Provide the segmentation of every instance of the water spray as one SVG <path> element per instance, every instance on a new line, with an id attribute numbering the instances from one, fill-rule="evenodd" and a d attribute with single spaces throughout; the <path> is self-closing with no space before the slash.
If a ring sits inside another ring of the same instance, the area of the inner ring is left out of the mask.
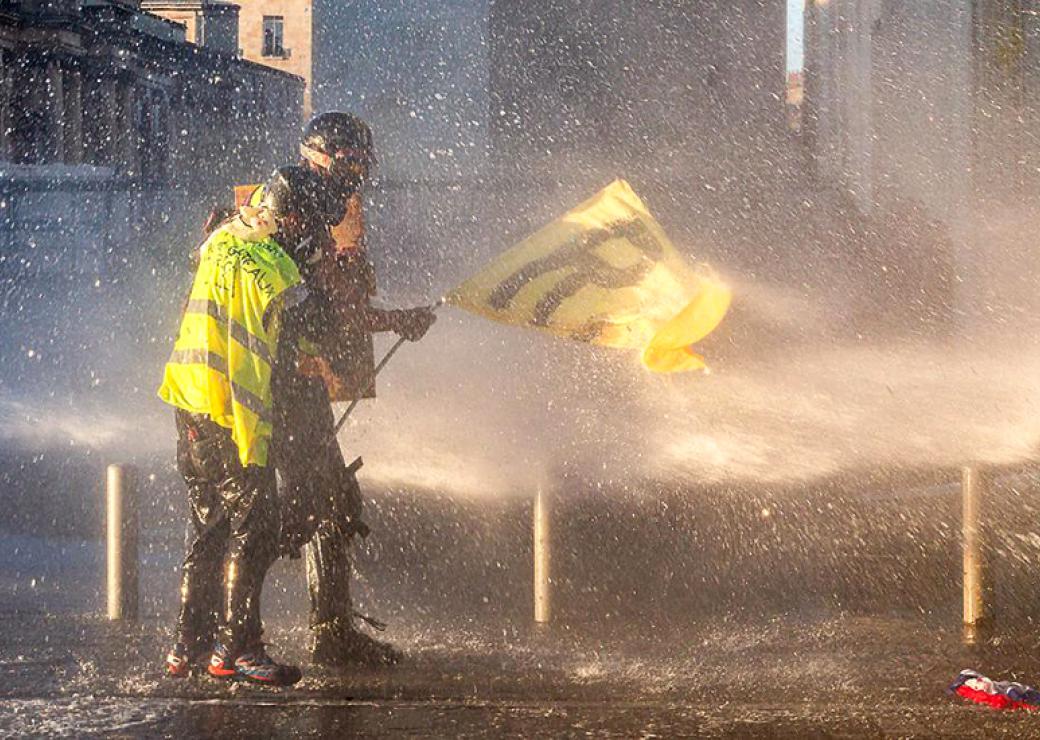
<path id="1" fill-rule="evenodd" d="M 340 431 L 362 398 L 368 395 L 374 389 L 376 378 L 394 355 L 407 340 L 400 336 L 376 366 L 367 384 L 363 389 L 350 403 L 335 425 L 329 444 L 334 444 Z M 436 312 L 443 303 L 443 298 L 427 308 Z M 351 464 L 357 464 L 360 458 Z"/>
<path id="2" fill-rule="evenodd" d="M 533 580 L 534 622 L 539 625 L 548 624 L 551 620 L 551 550 L 552 538 L 551 517 L 552 507 L 551 492 L 547 481 L 543 481 L 538 487 L 533 504 L 532 517 L 533 552 Z M 403 344 L 408 340 L 401 336 L 385 354 L 376 366 L 365 388 L 350 403 L 335 425 L 329 444 L 334 444 L 340 431 L 362 398 L 373 390 L 376 378 Z M 362 460 L 359 456 L 350 464 L 349 469 L 353 474 L 362 466 Z M 441 299 L 428 308 L 433 311 L 438 310 L 445 302 Z"/>

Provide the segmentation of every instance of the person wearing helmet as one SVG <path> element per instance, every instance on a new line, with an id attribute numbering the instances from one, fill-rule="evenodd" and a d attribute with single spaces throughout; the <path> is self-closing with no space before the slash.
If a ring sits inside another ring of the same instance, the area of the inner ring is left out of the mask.
<path id="1" fill-rule="evenodd" d="M 334 419 L 330 403 L 374 395 L 373 332 L 392 331 L 414 342 L 422 337 L 436 319 L 431 309 L 385 310 L 370 305 L 375 291 L 374 271 L 367 257 L 362 206 L 363 187 L 374 164 L 371 130 L 363 120 L 349 113 L 329 112 L 316 115 L 305 128 L 301 144 L 302 164 L 323 178 L 332 194 L 344 207 L 344 217 L 331 228 L 328 247 L 317 266 L 315 282 L 330 299 L 335 338 L 319 347 L 303 347 L 297 372 L 282 397 L 288 400 L 280 417 L 283 434 L 278 448 L 279 470 L 283 477 L 283 495 L 300 505 L 292 507 L 297 516 L 306 511 L 308 501 L 314 513 L 307 522 L 285 523 L 290 548 L 304 540 L 306 571 L 311 606 L 312 658 L 317 664 L 340 665 L 355 663 L 384 664 L 397 662 L 401 655 L 394 647 L 359 630 L 350 591 L 352 537 L 368 532 L 361 520 L 362 506 L 360 489 L 353 469 L 347 467 L 338 444 L 328 444 L 334 436 Z"/>
<path id="2" fill-rule="evenodd" d="M 290 685 L 301 679 L 299 668 L 277 663 L 267 655 L 261 638 L 260 595 L 266 572 L 279 554 L 279 505 L 270 453 L 277 423 L 275 377 L 286 363 L 291 363 L 298 341 L 327 309 L 327 301 L 305 284 L 330 224 L 342 218 L 340 201 L 328 198 L 324 180 L 303 167 L 284 167 L 273 173 L 260 206 L 245 208 L 210 234 L 199 250 L 197 267 L 175 344 L 158 393 L 161 399 L 174 407 L 178 437 L 177 464 L 188 490 L 191 535 L 183 565 L 176 643 L 165 659 L 168 675 L 187 676 L 194 663 L 211 651 L 208 670 L 211 676 L 270 685 Z"/>

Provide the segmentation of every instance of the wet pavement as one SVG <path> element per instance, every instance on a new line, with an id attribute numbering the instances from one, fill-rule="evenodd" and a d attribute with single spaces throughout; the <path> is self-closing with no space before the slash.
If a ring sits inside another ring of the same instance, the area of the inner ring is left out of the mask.
<path id="1" fill-rule="evenodd" d="M 306 678 L 294 688 L 282 690 L 220 683 L 203 676 L 178 681 L 161 676 L 159 662 L 168 625 L 150 621 L 134 626 L 113 625 L 95 616 L 6 613 L 2 618 L 0 735 L 134 736 L 263 736 L 602 737 L 754 736 L 769 737 L 1040 737 L 1039 718 L 1026 712 L 1003 713 L 967 705 L 943 691 L 962 667 L 984 665 L 995 675 L 1023 680 L 1040 675 L 1040 658 L 1034 641 L 1004 635 L 977 650 L 961 646 L 958 631 L 945 631 L 926 620 L 909 617 L 869 618 L 846 615 L 790 615 L 763 623 L 632 625 L 610 631 L 572 624 L 545 629 L 502 629 L 500 625 L 397 624 L 387 635 L 408 653 L 403 665 L 330 672 L 305 664 Z M 275 654 L 304 662 L 305 630 L 275 621 L 269 630 Z"/>
<path id="2" fill-rule="evenodd" d="M 849 706 L 838 709 L 828 706 L 728 706 L 719 708 L 684 705 L 548 702 L 515 703 L 445 702 L 308 702 L 293 704 L 212 701 L 160 702 L 145 702 L 111 735 L 134 737 L 157 736 L 192 737 L 221 736 L 256 736 L 259 724 L 262 736 L 309 737 L 389 737 L 412 736 L 451 737 L 756 737 L 808 738 L 828 737 L 1030 737 L 1035 719 L 1009 718 L 978 724 L 966 713 L 900 706 Z"/>
<path id="3" fill-rule="evenodd" d="M 531 625 L 529 501 L 466 500 L 419 492 L 373 493 L 368 515 L 377 532 L 358 552 L 356 594 L 359 608 L 391 624 L 384 636 L 407 653 L 399 667 L 333 671 L 307 664 L 306 597 L 299 560 L 276 563 L 265 591 L 264 612 L 272 655 L 301 663 L 304 681 L 288 690 L 223 684 L 203 676 L 177 681 L 161 675 L 161 658 L 170 641 L 182 527 L 175 485 L 165 493 L 159 480 L 142 516 L 142 622 L 125 626 L 102 620 L 103 558 L 96 537 L 0 535 L 0 736 L 42 735 L 140 737 L 236 736 L 617 737 L 1040 737 L 1040 717 L 1024 712 L 1003 713 L 967 704 L 944 691 L 960 670 L 971 667 L 997 678 L 1040 684 L 1036 583 L 1029 565 L 1040 555 L 1040 539 L 1032 533 L 1037 486 L 1032 480 L 993 492 L 988 520 L 998 571 L 993 601 L 1000 617 L 995 637 L 978 648 L 961 644 L 957 496 L 925 482 L 894 495 L 892 481 L 869 481 L 813 491 L 653 491 L 649 498 L 581 487 L 556 506 L 555 621 L 548 629 Z"/>

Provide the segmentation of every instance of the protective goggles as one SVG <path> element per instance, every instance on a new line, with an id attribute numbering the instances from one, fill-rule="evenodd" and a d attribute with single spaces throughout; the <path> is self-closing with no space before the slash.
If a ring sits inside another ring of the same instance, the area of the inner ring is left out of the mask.
<path id="1" fill-rule="evenodd" d="M 354 148 L 348 148 L 340 149 L 331 155 L 301 144 L 300 150 L 302 156 L 322 169 L 334 174 L 338 172 L 349 172 L 355 167 L 369 168 L 374 163 L 371 153 L 365 150 Z"/>

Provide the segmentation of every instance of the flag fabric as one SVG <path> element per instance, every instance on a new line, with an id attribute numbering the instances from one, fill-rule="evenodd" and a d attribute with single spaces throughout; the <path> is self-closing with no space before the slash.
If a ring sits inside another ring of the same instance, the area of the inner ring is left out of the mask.
<path id="1" fill-rule="evenodd" d="M 995 681 L 973 670 L 967 669 L 960 672 L 953 684 L 947 689 L 948 693 L 955 694 L 975 703 L 983 704 L 999 709 L 1020 709 L 1035 710 L 1040 709 L 1040 692 L 1034 688 L 1017 682 Z"/>
<path id="2" fill-rule="evenodd" d="M 706 368 L 694 345 L 713 331 L 724 318 L 731 299 L 730 289 L 706 264 L 691 268 L 626 181 L 616 180 L 602 191 L 509 249 L 447 295 L 445 302 L 502 323 L 535 328 L 575 340 L 606 346 L 639 350 L 645 367 L 656 372 L 673 372 Z"/>

